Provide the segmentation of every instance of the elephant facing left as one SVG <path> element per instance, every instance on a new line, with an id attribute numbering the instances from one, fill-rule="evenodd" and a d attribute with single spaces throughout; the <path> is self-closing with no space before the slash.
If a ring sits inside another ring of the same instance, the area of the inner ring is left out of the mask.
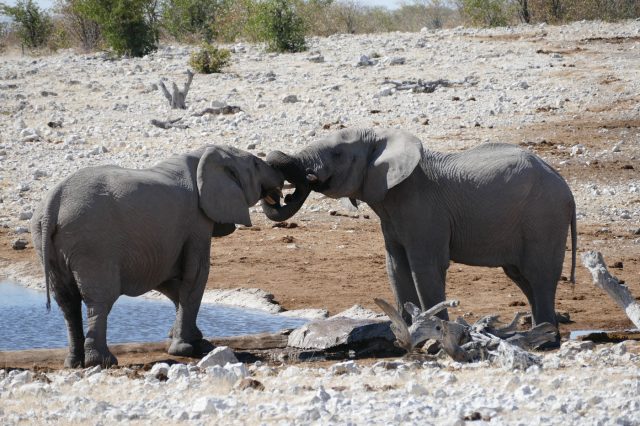
<path id="1" fill-rule="evenodd" d="M 46 283 L 48 309 L 50 305 L 50 288 L 63 313 L 68 331 L 69 353 L 65 360 L 66 368 L 117 365 L 117 360 L 109 350 L 106 339 L 107 317 L 113 305 L 120 295 L 137 296 L 156 288 L 175 304 L 176 318 L 168 337 L 172 339 L 168 352 L 173 355 L 190 356 L 207 352 L 213 347 L 202 335 L 195 322 L 209 274 L 211 237 L 227 235 L 235 230 L 235 224 L 251 225 L 249 208 L 260 199 L 271 201 L 279 196 L 283 183 L 283 175 L 252 154 L 227 146 L 207 146 L 199 150 L 167 159 L 148 169 L 128 169 L 115 166 L 101 166 L 84 168 L 66 178 L 51 190 L 34 213 L 31 224 L 33 243 L 43 264 Z M 86 338 L 83 331 L 81 301 L 86 304 L 88 321 Z"/>

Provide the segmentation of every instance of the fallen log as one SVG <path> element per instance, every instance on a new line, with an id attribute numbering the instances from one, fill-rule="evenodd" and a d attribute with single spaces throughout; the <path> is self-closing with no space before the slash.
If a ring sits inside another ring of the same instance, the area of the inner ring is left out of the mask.
<path id="1" fill-rule="evenodd" d="M 0 369 L 20 367 L 22 368 L 45 365 L 62 367 L 64 360 L 68 353 L 67 348 L 58 348 L 54 349 L 38 349 L 14 351 L 0 351 Z M 291 330 L 283 330 L 276 333 L 264 333 L 225 337 L 211 337 L 206 339 L 216 346 L 227 346 L 235 350 L 254 350 L 259 351 L 264 350 L 283 349 L 287 347 L 288 337 Z M 110 345 L 109 349 L 117 357 L 135 354 L 142 354 L 158 352 L 165 358 L 171 357 L 166 353 L 170 340 L 158 342 L 129 343 Z"/>
<path id="2" fill-rule="evenodd" d="M 583 263 L 591 272 L 594 284 L 605 291 L 625 312 L 636 328 L 640 329 L 640 304 L 638 304 L 626 285 L 620 283 L 618 279 L 610 274 L 606 266 L 603 256 L 600 252 L 590 251 L 582 256 Z"/>

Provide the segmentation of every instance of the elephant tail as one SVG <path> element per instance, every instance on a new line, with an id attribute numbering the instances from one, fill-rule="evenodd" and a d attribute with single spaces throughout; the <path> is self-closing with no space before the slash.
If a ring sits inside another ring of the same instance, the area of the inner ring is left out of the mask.
<path id="1" fill-rule="evenodd" d="M 47 203 L 42 216 L 40 220 L 42 260 L 45 278 L 46 296 L 46 308 L 48 312 L 51 310 L 51 299 L 50 292 L 52 276 L 52 271 L 51 266 L 54 264 L 55 260 L 53 252 L 53 236 L 57 220 L 57 205 L 59 205 L 59 194 L 56 193 Z"/>
<path id="2" fill-rule="evenodd" d="M 50 232 L 49 219 L 47 214 L 41 221 L 41 227 L 42 231 L 41 238 L 42 255 L 44 271 L 46 292 L 46 307 L 48 313 L 51 309 L 50 290 L 50 278 L 51 246 L 52 241 Z"/>
<path id="3" fill-rule="evenodd" d="M 572 261 L 570 281 L 574 286 L 576 282 L 575 277 L 576 262 L 577 242 L 577 232 L 576 217 L 576 213 L 575 202 L 574 204 L 571 225 L 571 230 L 572 252 Z"/>

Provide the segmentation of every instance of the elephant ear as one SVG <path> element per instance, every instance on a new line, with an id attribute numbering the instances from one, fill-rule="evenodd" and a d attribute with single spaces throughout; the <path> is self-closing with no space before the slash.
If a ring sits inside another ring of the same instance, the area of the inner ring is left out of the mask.
<path id="1" fill-rule="evenodd" d="M 223 149 L 216 147 L 208 147 L 204 152 L 198 164 L 197 171 L 197 183 L 200 207 L 209 218 L 215 222 L 226 224 L 239 224 L 251 226 L 248 204 L 235 169 L 236 160 Z"/>
<path id="2" fill-rule="evenodd" d="M 420 161 L 422 154 L 422 145 L 420 140 L 411 134 L 402 132 L 398 134 L 393 134 L 379 139 L 371 156 L 362 187 L 362 200 L 366 202 L 379 202 L 383 200 L 388 190 L 399 184 L 411 174 Z"/>

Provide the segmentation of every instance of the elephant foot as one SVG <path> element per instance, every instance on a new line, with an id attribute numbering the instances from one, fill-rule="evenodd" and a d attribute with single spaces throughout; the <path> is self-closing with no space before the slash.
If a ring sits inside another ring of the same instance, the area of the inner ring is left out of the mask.
<path id="1" fill-rule="evenodd" d="M 85 352 L 84 365 L 87 368 L 99 365 L 105 368 L 118 365 L 117 359 L 111 352 L 107 350 L 102 352 L 96 349 L 89 349 L 85 348 Z"/>
<path id="2" fill-rule="evenodd" d="M 535 348 L 537 349 L 535 350 L 544 351 L 548 351 L 552 350 L 557 349 L 560 347 L 560 338 L 558 337 L 555 341 L 547 342 L 544 343 Z"/>
<path id="3" fill-rule="evenodd" d="M 169 346 L 168 352 L 170 355 L 177 356 L 191 357 L 194 353 L 194 346 L 191 344 L 179 339 L 174 339 L 171 343 L 170 348 Z"/>
<path id="4" fill-rule="evenodd" d="M 77 354 L 69 353 L 65 359 L 64 363 L 64 367 L 67 368 L 84 368 L 84 354 Z"/>
<path id="5" fill-rule="evenodd" d="M 200 339 L 195 341 L 191 344 L 193 344 L 194 356 L 203 356 L 207 354 L 212 351 L 215 347 L 212 343 L 205 339 Z"/>

